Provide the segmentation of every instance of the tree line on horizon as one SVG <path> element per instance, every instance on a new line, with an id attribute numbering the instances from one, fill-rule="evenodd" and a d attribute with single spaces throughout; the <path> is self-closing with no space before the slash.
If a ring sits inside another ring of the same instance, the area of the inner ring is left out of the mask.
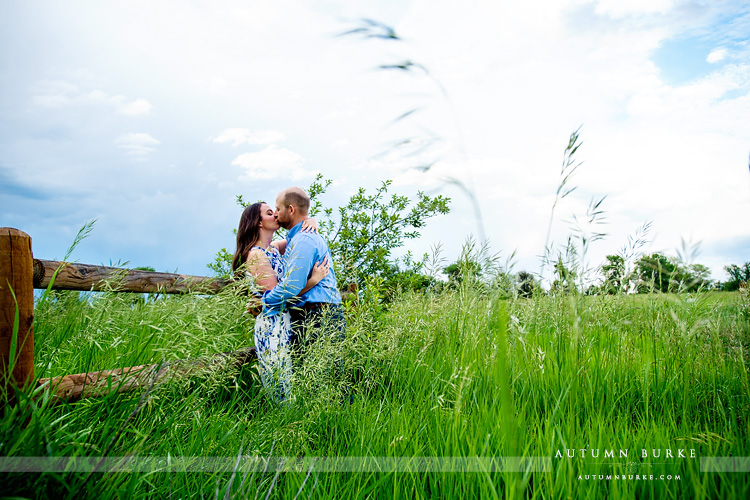
<path id="1" fill-rule="evenodd" d="M 448 277 L 447 285 L 458 284 L 468 279 L 486 284 L 494 283 L 493 288 L 501 288 L 508 294 L 516 294 L 520 297 L 531 297 L 535 295 L 551 293 L 580 293 L 588 295 L 607 295 L 637 293 L 668 293 L 710 291 L 737 291 L 743 286 L 750 286 L 750 260 L 741 265 L 731 264 L 723 266 L 728 278 L 724 281 L 710 279 L 710 268 L 701 264 L 686 264 L 677 257 L 669 256 L 657 252 L 642 255 L 635 260 L 632 270 L 628 271 L 626 259 L 620 255 L 607 255 L 605 262 L 597 268 L 597 276 L 587 278 L 587 284 L 583 284 L 580 278 L 580 269 L 565 263 L 560 255 L 554 265 L 554 277 L 548 291 L 541 286 L 539 275 L 524 270 L 514 273 L 499 271 L 492 277 L 486 276 L 482 265 L 477 261 L 465 258 L 445 267 L 443 271 Z"/>

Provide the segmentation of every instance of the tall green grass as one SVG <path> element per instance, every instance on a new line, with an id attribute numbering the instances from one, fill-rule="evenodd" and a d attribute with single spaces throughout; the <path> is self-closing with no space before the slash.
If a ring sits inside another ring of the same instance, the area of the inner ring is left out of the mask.
<path id="1" fill-rule="evenodd" d="M 239 370 L 220 368 L 143 391 L 54 406 L 46 397 L 20 394 L 16 406 L 7 407 L 0 423 L 0 456 L 72 457 L 87 456 L 194 457 L 341 457 L 388 457 L 414 459 L 395 471 L 325 472 L 314 468 L 219 471 L 170 473 L 168 468 L 139 473 L 95 472 L 0 473 L 0 491 L 7 496 L 67 498 L 267 498 L 488 498 L 749 498 L 750 480 L 747 473 L 701 472 L 698 459 L 640 459 L 640 449 L 695 449 L 698 456 L 749 456 L 750 396 L 747 347 L 750 336 L 746 295 L 719 293 L 593 297 L 570 295 L 501 300 L 467 280 L 460 287 L 435 293 L 400 295 L 388 308 L 365 296 L 347 310 L 347 339 L 342 343 L 324 337 L 294 380 L 294 398 L 279 405 L 262 390 L 254 364 Z M 192 295 L 149 298 L 111 292 L 82 297 L 72 292 L 55 292 L 37 308 L 35 320 L 37 374 L 42 377 L 191 358 L 251 345 L 253 319 L 243 315 L 245 297 L 233 291 L 210 298 Z M 547 471 L 506 472 L 490 469 L 465 472 L 420 469 L 420 457 L 548 457 Z M 585 480 L 585 476 L 624 474 L 677 475 L 681 480 Z M 628 460 L 581 457 L 581 450 L 629 450 Z M 332 375 L 331 365 L 343 355 L 347 389 Z M 352 405 L 342 395 L 348 391 L 355 395 Z M 567 458 L 566 449 L 576 449 L 576 458 Z"/>

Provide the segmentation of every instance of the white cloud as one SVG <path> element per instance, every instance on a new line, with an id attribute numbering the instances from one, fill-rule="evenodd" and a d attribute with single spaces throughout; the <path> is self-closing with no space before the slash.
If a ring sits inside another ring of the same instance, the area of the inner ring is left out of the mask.
<path id="1" fill-rule="evenodd" d="M 284 141 L 286 136 L 281 132 L 274 130 L 258 130 L 252 131 L 246 128 L 230 128 L 225 130 L 217 137 L 213 139 L 213 142 L 220 143 L 232 142 L 235 147 L 241 144 L 268 145 Z"/>
<path id="2" fill-rule="evenodd" d="M 727 51 L 724 47 L 715 49 L 707 56 L 706 61 L 711 64 L 719 62 L 725 59 L 727 55 Z"/>
<path id="3" fill-rule="evenodd" d="M 659 13 L 666 12 L 674 6 L 675 0 L 598 0 L 596 10 L 599 13 L 608 15 L 614 18 L 618 18 L 630 15 L 638 15 Z"/>
<path id="4" fill-rule="evenodd" d="M 281 178 L 286 178 L 299 179 L 309 174 L 301 168 L 305 161 L 303 157 L 297 153 L 274 145 L 270 145 L 261 151 L 241 154 L 232 161 L 232 165 L 239 166 L 245 170 L 244 174 L 239 178 L 242 180 L 251 180 Z"/>
<path id="5" fill-rule="evenodd" d="M 147 100 L 139 98 L 134 100 L 130 102 L 124 102 L 118 106 L 118 111 L 123 114 L 131 116 L 135 116 L 150 113 L 152 106 Z"/>
<path id="6" fill-rule="evenodd" d="M 118 148 L 123 149 L 126 155 L 142 161 L 151 153 L 155 151 L 156 147 L 161 142 L 146 133 L 129 133 L 119 136 L 114 142 Z"/>
<path id="7" fill-rule="evenodd" d="M 78 85 L 66 81 L 56 80 L 39 82 L 35 85 L 36 91 L 32 98 L 32 103 L 37 106 L 48 108 L 59 108 L 67 106 L 86 105 L 96 105 L 111 106 L 119 113 L 131 116 L 149 114 L 153 106 L 145 99 L 139 98 L 129 101 L 124 95 L 111 95 L 99 89 L 88 91 L 81 90 Z"/>
<path id="8" fill-rule="evenodd" d="M 71 102 L 71 95 L 76 94 L 78 90 L 77 86 L 66 81 L 54 80 L 46 80 L 35 83 L 36 93 L 32 97 L 32 103 L 37 106 L 48 108 L 52 108 L 61 107 L 67 105 Z"/>
<path id="9" fill-rule="evenodd" d="M 228 88 L 228 83 L 226 79 L 222 77 L 217 75 L 210 76 L 204 75 L 195 78 L 194 80 L 197 85 L 203 88 L 208 90 L 211 94 L 219 94 L 224 92 Z"/>

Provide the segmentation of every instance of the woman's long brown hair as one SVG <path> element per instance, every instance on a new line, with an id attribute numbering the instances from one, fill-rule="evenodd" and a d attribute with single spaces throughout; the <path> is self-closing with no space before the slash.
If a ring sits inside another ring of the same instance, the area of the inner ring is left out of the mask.
<path id="1" fill-rule="evenodd" d="M 261 205 L 266 202 L 257 202 L 245 208 L 241 216 L 236 237 L 236 250 L 233 257 L 232 264 L 232 270 L 236 272 L 245 262 L 251 246 L 256 242 L 259 236 L 259 227 L 261 219 Z"/>

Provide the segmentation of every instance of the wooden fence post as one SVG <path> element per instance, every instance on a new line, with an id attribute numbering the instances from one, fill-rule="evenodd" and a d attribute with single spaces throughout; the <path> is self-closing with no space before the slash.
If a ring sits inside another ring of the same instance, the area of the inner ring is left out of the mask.
<path id="1" fill-rule="evenodd" d="M 30 236 L 20 230 L 6 227 L 0 229 L 0 384 L 13 383 L 20 388 L 34 381 L 34 347 L 33 324 L 34 305 L 33 290 L 33 260 Z M 15 359 L 11 360 L 11 348 L 13 344 L 13 334 L 16 311 L 18 311 L 17 339 L 15 345 Z M 9 373 L 11 365 L 14 369 Z"/>

